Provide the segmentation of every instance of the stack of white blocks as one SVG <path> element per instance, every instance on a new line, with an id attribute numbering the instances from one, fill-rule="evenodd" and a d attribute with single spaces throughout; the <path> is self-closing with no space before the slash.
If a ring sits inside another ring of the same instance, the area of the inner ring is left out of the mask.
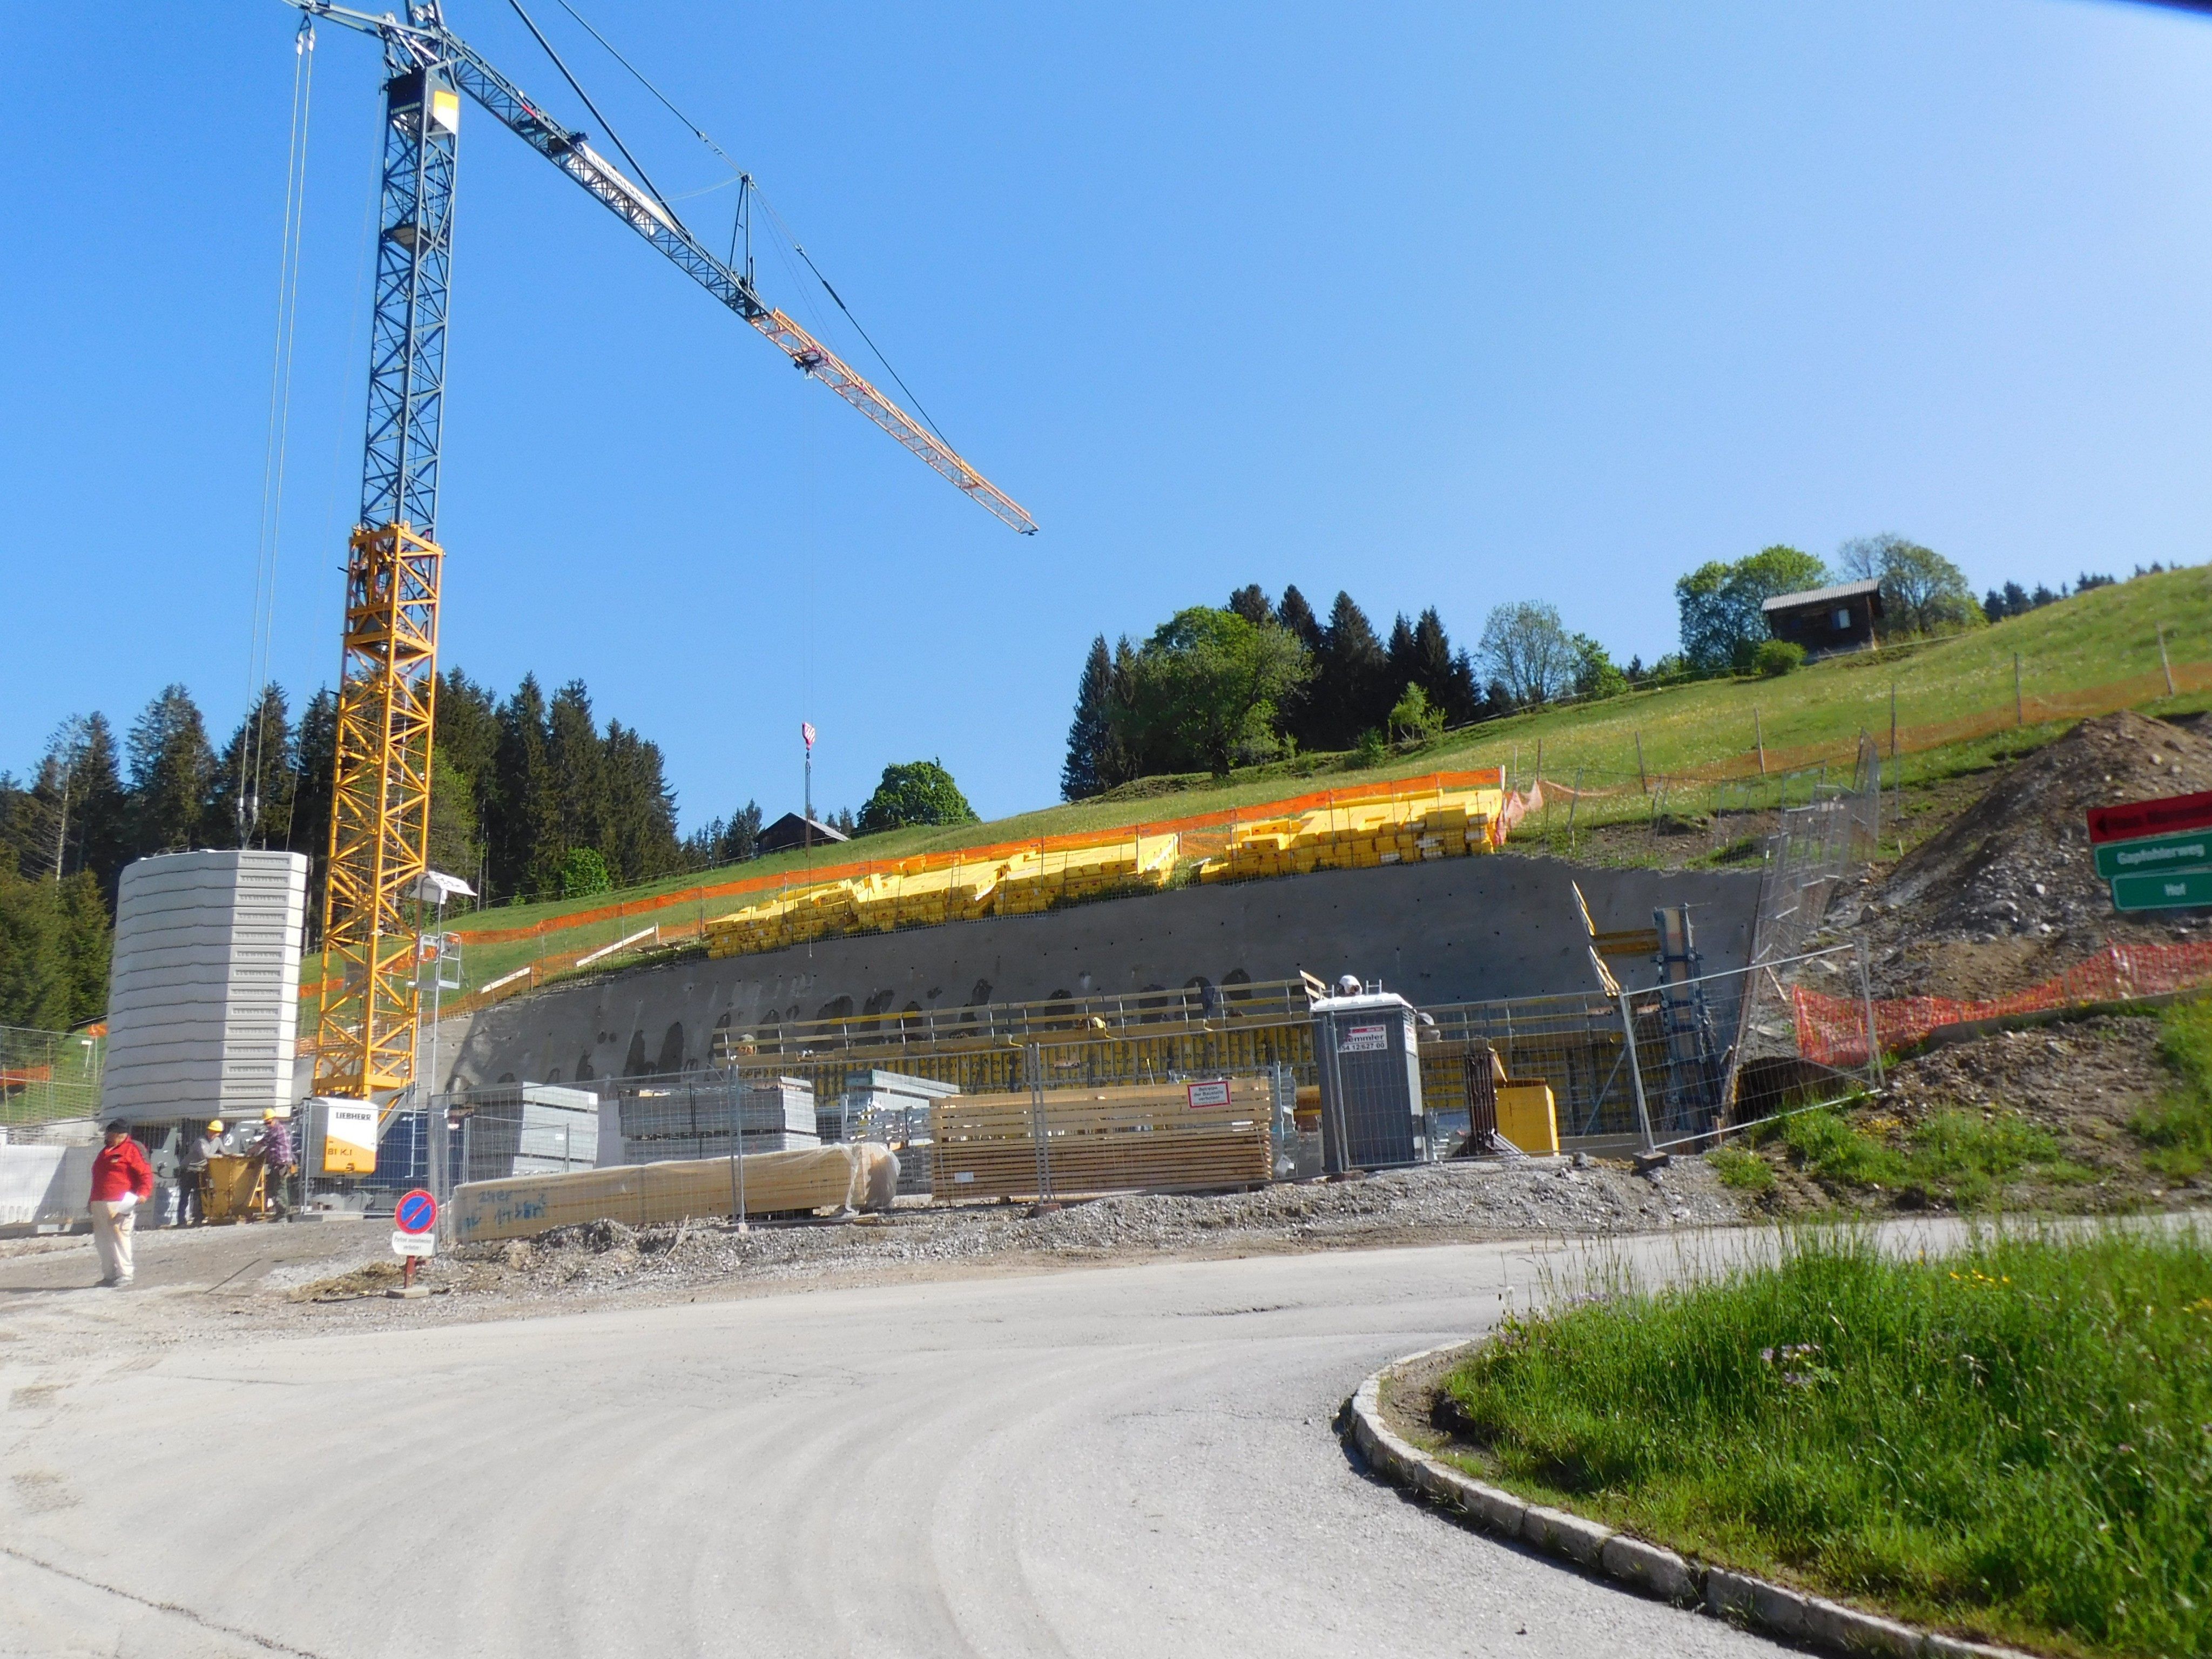
<path id="1" fill-rule="evenodd" d="M 135 1121 L 252 1117 L 290 1106 L 308 860 L 305 854 L 241 850 L 161 854 L 131 863 L 121 873 L 111 981 L 101 1115 Z"/>

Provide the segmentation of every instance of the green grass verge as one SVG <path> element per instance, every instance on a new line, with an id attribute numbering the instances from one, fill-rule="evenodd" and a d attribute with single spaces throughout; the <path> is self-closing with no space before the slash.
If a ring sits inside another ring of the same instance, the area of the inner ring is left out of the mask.
<path id="1" fill-rule="evenodd" d="M 1984 1237 L 1960 1255 L 1933 1261 L 1888 1260 L 1862 1237 L 1809 1235 L 1785 1240 L 1779 1265 L 1656 1296 L 1625 1291 L 1545 1317 L 1512 1321 L 1446 1385 L 1484 1455 L 1469 1461 L 1528 1496 L 1561 1504 L 1717 1564 L 1778 1576 L 1941 1626 L 2084 1655 L 2184 1654 L 2212 1648 L 2212 1256 L 2196 1238 L 2107 1231 L 2087 1237 Z"/>
<path id="2" fill-rule="evenodd" d="M 2011 1112 L 1948 1109 L 1933 1113 L 1890 1139 L 1866 1132 L 1839 1109 L 1823 1108 L 1783 1118 L 1753 1131 L 1756 1144 L 1774 1147 L 1805 1174 L 1831 1188 L 1881 1188 L 1921 1200 L 1936 1200 L 1970 1211 L 2001 1204 L 2007 1187 L 2031 1174 L 2043 1183 L 2069 1185 L 2094 1179 L 2094 1172 L 2065 1158 L 2056 1138 L 2042 1127 Z M 1716 1166 L 1723 1180 L 1744 1190 L 1757 1190 L 1741 1173 L 1733 1181 L 1727 1170 Z"/>
<path id="3" fill-rule="evenodd" d="M 1766 1193 L 1772 1189 L 1777 1182 L 1771 1166 L 1765 1160 L 1735 1145 L 1722 1145 L 1706 1154 L 1706 1161 L 1722 1183 L 1732 1189 L 1753 1194 Z"/>
<path id="4" fill-rule="evenodd" d="M 2160 1051 L 2174 1077 L 2166 1096 L 2158 1106 L 2137 1114 L 2130 1127 L 2146 1143 L 2145 1163 L 2171 1178 L 2186 1180 L 2199 1175 L 2212 1160 L 2212 1000 L 2197 1000 L 2172 1005 L 2161 1018 Z"/>

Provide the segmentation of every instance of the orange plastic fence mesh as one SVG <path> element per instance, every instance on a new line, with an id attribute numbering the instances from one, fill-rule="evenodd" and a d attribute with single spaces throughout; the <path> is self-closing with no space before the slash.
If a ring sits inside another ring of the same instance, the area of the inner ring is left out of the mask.
<path id="1" fill-rule="evenodd" d="M 1871 1004 L 1875 1030 L 1884 1054 L 1909 1048 L 1944 1027 L 2175 992 L 2212 982 L 2212 941 L 2161 945 L 2112 945 L 2049 980 L 2007 997 L 1974 1002 L 1933 996 L 1876 1000 Z M 1794 987 L 1790 989 L 1800 1054 L 1815 1062 L 1841 1067 L 1862 1066 L 1867 1060 L 1866 1004 Z"/>

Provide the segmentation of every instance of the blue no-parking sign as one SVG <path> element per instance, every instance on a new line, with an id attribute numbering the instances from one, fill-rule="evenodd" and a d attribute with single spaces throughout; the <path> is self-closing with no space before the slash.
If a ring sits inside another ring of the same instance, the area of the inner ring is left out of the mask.
<path id="1" fill-rule="evenodd" d="M 434 1227 L 437 1216 L 437 1205 L 434 1195 L 427 1190 L 417 1188 L 410 1191 L 402 1196 L 395 1207 L 394 1218 L 398 1231 L 412 1236 L 426 1235 Z"/>

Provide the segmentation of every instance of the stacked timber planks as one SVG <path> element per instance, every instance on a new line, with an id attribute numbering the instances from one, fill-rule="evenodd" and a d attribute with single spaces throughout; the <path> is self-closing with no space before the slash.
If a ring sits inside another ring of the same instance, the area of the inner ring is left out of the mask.
<path id="1" fill-rule="evenodd" d="M 1193 1107 L 1191 1087 L 1183 1084 L 1045 1091 L 1040 1104 L 1029 1092 L 951 1097 L 932 1103 L 933 1188 L 937 1200 L 1037 1197 L 1043 1183 L 1054 1196 L 1128 1191 L 1167 1192 L 1217 1190 L 1266 1184 L 1272 1176 L 1271 1091 L 1264 1077 L 1226 1079 L 1229 1104 Z M 1039 1156 L 1035 1124 L 1041 1111 L 1045 1128 L 1044 1157 Z"/>

